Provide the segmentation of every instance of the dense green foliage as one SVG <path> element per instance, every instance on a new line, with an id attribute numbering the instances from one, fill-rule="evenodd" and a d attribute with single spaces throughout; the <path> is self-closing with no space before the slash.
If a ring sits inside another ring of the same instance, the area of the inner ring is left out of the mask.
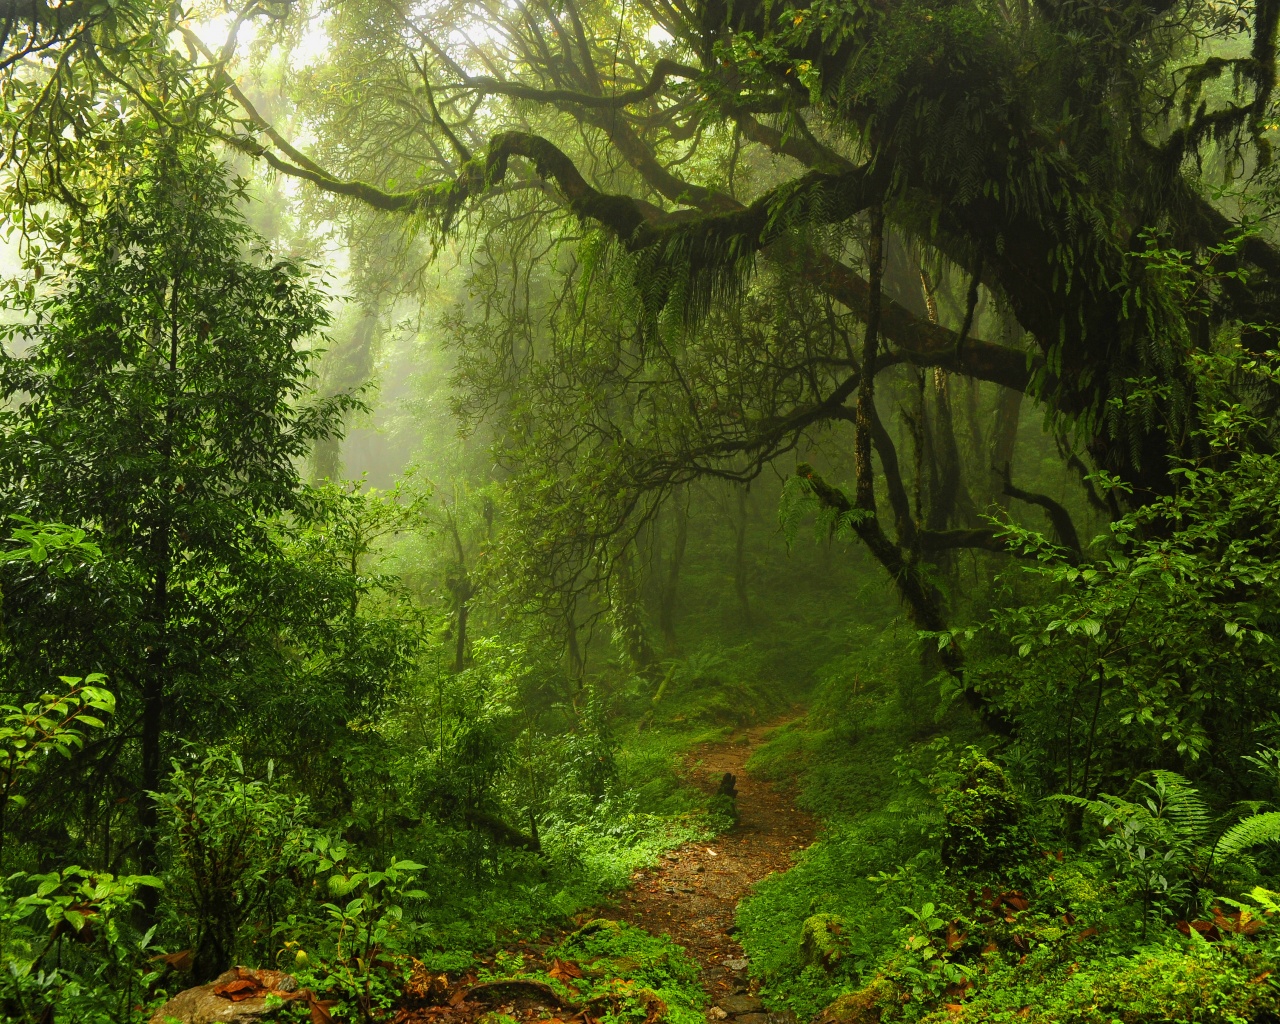
<path id="1" fill-rule="evenodd" d="M 403 1022 L 410 988 L 437 972 L 541 992 L 609 1024 L 696 1024 L 712 1004 L 683 940 L 595 915 L 668 849 L 739 828 L 740 804 L 698 765 L 701 747 L 777 722 L 749 767 L 818 818 L 819 839 L 739 905 L 737 935 L 768 1006 L 827 1023 L 1265 1021 L 1280 1018 L 1280 421 L 1280 208 L 1274 152 L 1280 0 L 1006 4 L 1003 0 L 615 3 L 604 0 L 303 0 L 249 3 L 0 2 L 0 392 L 0 1017 L 28 1023 L 130 1024 L 233 965 L 287 968 L 310 994 L 312 1021 Z"/>

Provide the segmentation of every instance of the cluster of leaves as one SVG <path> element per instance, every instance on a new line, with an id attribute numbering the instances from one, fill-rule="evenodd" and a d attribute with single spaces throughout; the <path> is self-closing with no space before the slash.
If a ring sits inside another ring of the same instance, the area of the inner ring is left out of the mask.
<path id="1" fill-rule="evenodd" d="M 663 1020 L 678 1024 L 695 1024 L 704 1018 L 707 997 L 700 983 L 698 965 L 667 936 L 658 936 L 635 926 L 601 919 L 591 922 L 565 938 L 556 948 L 555 955 L 580 963 L 584 969 L 583 994 L 588 1001 L 612 1003 L 614 1019 L 640 1024 Z"/>
<path id="2" fill-rule="evenodd" d="M 1068 796 L 1033 806 L 991 754 L 936 739 L 899 757 L 898 788 L 878 812 L 837 823 L 790 873 L 763 884 L 738 914 L 744 941 L 771 1001 L 835 1020 L 858 1020 L 868 1012 L 887 1020 L 956 1019 L 980 1021 L 1020 1018 L 1146 1021 L 1180 1019 L 1224 1021 L 1271 1011 L 1280 995 L 1270 981 L 1280 950 L 1269 914 L 1274 897 L 1256 884 L 1274 871 L 1275 812 L 1255 802 L 1218 814 L 1184 777 L 1162 771 L 1134 781 L 1129 796 L 1103 795 L 1090 802 Z M 1251 759 L 1264 774 L 1273 758 L 1265 751 Z M 1063 826 L 1076 829 L 1077 842 L 1061 839 Z M 1080 809 L 1083 819 L 1054 812 L 1063 807 Z"/>
<path id="3" fill-rule="evenodd" d="M 1280 712 L 1276 701 L 1275 622 L 1270 597 L 1278 586 L 1276 553 L 1280 514 L 1276 499 L 1280 463 L 1259 444 L 1273 431 L 1269 394 L 1278 381 L 1275 362 L 1228 355 L 1201 359 L 1199 381 L 1207 428 L 1198 438 L 1204 456 L 1173 467 L 1175 489 L 1115 519 L 1092 560 L 1077 562 L 1038 535 L 1011 524 L 1004 527 L 1010 544 L 1031 562 L 1007 576 L 1005 601 L 1015 594 L 1024 600 L 996 610 L 985 628 L 960 631 L 978 642 L 981 656 L 971 676 L 972 685 L 1010 722 L 1018 740 L 1017 760 L 1039 793 L 1066 792 L 1089 798 L 1105 787 L 1124 784 L 1140 765 L 1161 761 L 1199 779 L 1217 772 L 1223 790 L 1239 793 L 1254 734 Z"/>

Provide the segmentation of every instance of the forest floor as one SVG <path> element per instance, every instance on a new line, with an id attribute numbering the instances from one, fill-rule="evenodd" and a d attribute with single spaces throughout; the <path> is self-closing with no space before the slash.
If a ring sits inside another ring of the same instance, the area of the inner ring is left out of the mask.
<path id="1" fill-rule="evenodd" d="M 579 925 L 600 918 L 630 924 L 678 943 L 697 964 L 708 999 L 707 1021 L 729 1024 L 787 1024 L 793 1016 L 766 1012 L 748 976 L 749 962 L 733 936 L 736 906 L 758 880 L 791 867 L 793 853 L 811 844 L 817 828 L 812 818 L 796 808 L 790 795 L 746 774 L 746 762 L 780 721 L 737 730 L 725 739 L 702 745 L 687 756 L 684 773 L 688 782 L 714 793 L 726 772 L 735 775 L 739 821 L 733 828 L 709 842 L 688 843 L 663 855 L 659 863 L 632 876 L 632 883 L 612 904 L 578 916 Z M 472 975 L 453 981 L 425 976 L 419 980 L 424 989 L 447 984 L 448 990 L 396 1015 L 397 1024 L 416 1020 L 436 1024 L 464 1024 L 494 1010 L 518 1022 L 595 1022 L 590 1011 L 571 1013 L 544 983 L 489 985 Z M 505 953 L 522 957 L 521 974 L 571 984 L 580 976 L 575 966 L 554 958 L 551 949 L 566 936 L 562 934 L 510 947 Z"/>
<path id="2" fill-rule="evenodd" d="M 709 843 L 692 843 L 665 854 L 659 865 L 633 875 L 633 886 L 622 893 L 619 907 L 602 910 L 598 916 L 624 921 L 656 934 L 667 933 L 700 965 L 703 984 L 712 1003 L 708 1016 L 712 1021 L 733 1017 L 738 1024 L 767 1024 L 769 1016 L 747 982 L 747 960 L 733 936 L 736 906 L 758 880 L 792 866 L 792 853 L 809 845 L 815 837 L 814 820 L 796 807 L 791 796 L 747 774 L 745 764 L 771 731 L 785 723 L 777 722 L 739 730 L 725 740 L 704 746 L 691 754 L 685 774 L 689 781 L 713 792 L 726 772 L 736 776 L 738 825 Z"/>

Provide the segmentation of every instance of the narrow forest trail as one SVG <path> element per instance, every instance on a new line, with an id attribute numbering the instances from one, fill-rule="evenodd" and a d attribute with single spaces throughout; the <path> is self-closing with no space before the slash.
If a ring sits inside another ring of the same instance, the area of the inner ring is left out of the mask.
<path id="1" fill-rule="evenodd" d="M 698 965 L 709 1000 L 707 1020 L 716 1024 L 795 1024 L 793 1015 L 768 1013 L 753 990 L 748 974 L 749 963 L 732 935 L 737 904 L 759 880 L 790 867 L 793 853 L 814 841 L 815 823 L 772 785 L 748 777 L 745 764 L 781 721 L 734 731 L 728 738 L 698 747 L 687 757 L 684 772 L 686 780 L 714 793 L 726 772 L 735 775 L 739 823 L 711 842 L 688 843 L 664 855 L 656 866 L 635 873 L 631 884 L 613 903 L 576 916 L 579 926 L 598 918 L 624 922 L 678 943 Z M 571 934 L 567 931 L 535 940 L 522 940 L 504 949 L 508 956 L 518 956 L 520 966 L 505 978 L 489 980 L 502 971 L 496 955 L 460 977 L 435 974 L 418 965 L 390 1022 L 394 1024 L 483 1024 L 492 1009 L 514 1024 L 598 1024 L 602 1010 L 617 998 L 578 993 L 585 968 L 558 959 L 557 946 Z M 557 994 L 542 978 L 553 979 L 568 987 Z M 663 1018 L 648 1006 L 647 1024 L 658 1024 Z M 606 971 L 587 967 L 585 972 L 597 979 Z"/>
<path id="2" fill-rule="evenodd" d="M 735 776 L 739 822 L 733 829 L 709 843 L 689 843 L 665 855 L 658 866 L 633 875 L 633 887 L 621 894 L 618 907 L 601 910 L 599 916 L 624 921 L 657 934 L 665 933 L 685 948 L 701 967 L 703 983 L 712 1002 L 708 1020 L 732 1020 L 740 1024 L 765 1024 L 781 1015 L 767 1014 L 747 981 L 748 962 L 732 934 L 737 904 L 761 878 L 790 868 L 794 852 L 809 845 L 815 837 L 814 819 L 795 807 L 793 800 L 767 783 L 748 776 L 744 766 L 769 733 L 784 724 L 785 720 L 739 730 L 724 740 L 702 746 L 689 756 L 685 777 L 712 792 L 727 771 Z"/>

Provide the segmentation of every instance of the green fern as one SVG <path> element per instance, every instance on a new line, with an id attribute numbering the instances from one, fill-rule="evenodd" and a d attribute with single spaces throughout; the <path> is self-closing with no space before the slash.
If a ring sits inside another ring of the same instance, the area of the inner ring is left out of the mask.
<path id="1" fill-rule="evenodd" d="M 1155 819 L 1147 807 L 1109 794 L 1100 794 L 1097 799 L 1090 799 L 1070 794 L 1054 794 L 1049 799 L 1069 804 L 1081 808 L 1090 816 L 1098 820 L 1105 829 L 1115 823 L 1137 819 L 1140 824 L 1145 824 Z"/>
<path id="2" fill-rule="evenodd" d="M 784 483 L 778 509 L 778 521 L 786 544 L 789 549 L 793 546 L 800 524 L 806 515 L 820 509 L 819 503 L 808 480 L 803 477 L 796 475 L 788 477 Z"/>
<path id="3" fill-rule="evenodd" d="M 1238 855 L 1257 846 L 1280 839 L 1280 811 L 1271 811 L 1252 815 L 1235 824 L 1222 835 L 1216 845 L 1215 851 L 1218 856 L 1225 858 Z"/>
<path id="4" fill-rule="evenodd" d="M 1178 840 L 1189 843 L 1201 843 L 1209 832 L 1212 821 L 1211 813 L 1198 791 L 1186 778 L 1172 771 L 1156 770 L 1150 773 L 1154 780 L 1153 784 L 1144 783 L 1158 802 L 1156 816 L 1165 818 L 1173 824 Z"/>
<path id="5" fill-rule="evenodd" d="M 1138 785 L 1147 791 L 1136 802 L 1108 794 L 1100 794 L 1096 800 L 1067 794 L 1055 795 L 1054 799 L 1082 808 L 1089 815 L 1099 820 L 1103 828 L 1122 823 L 1134 834 L 1144 833 L 1170 845 L 1185 850 L 1202 843 L 1209 833 L 1212 819 L 1209 809 L 1193 784 L 1179 773 L 1157 770 L 1149 773 L 1153 781 L 1138 780 Z"/>

